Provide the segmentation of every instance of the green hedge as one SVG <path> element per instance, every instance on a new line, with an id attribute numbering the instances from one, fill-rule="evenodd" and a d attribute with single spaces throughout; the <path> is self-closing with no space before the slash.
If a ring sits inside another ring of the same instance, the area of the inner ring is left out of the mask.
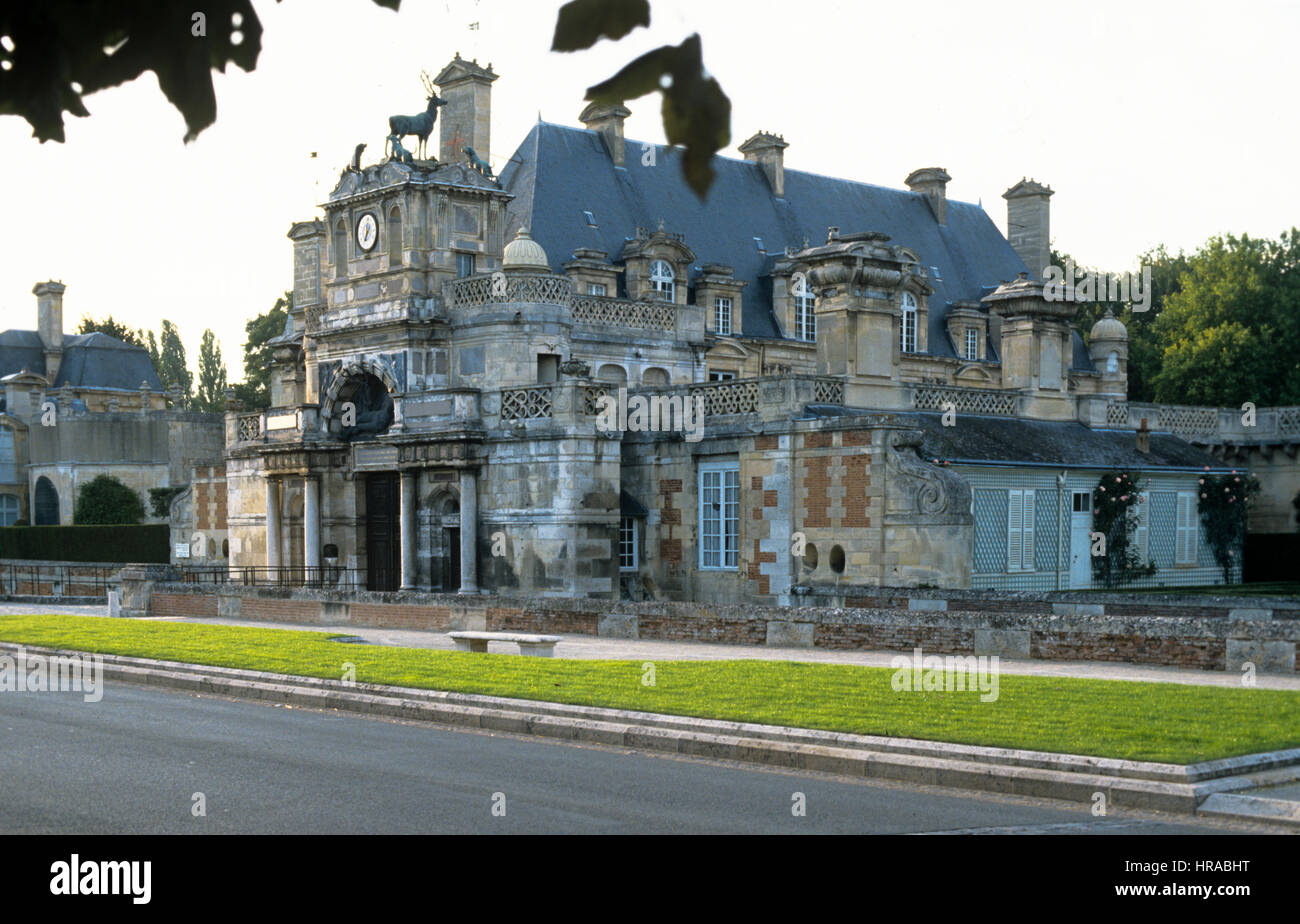
<path id="1" fill-rule="evenodd" d="M 0 558 L 54 561 L 168 563 L 170 527 L 166 524 L 144 525 L 89 525 L 0 527 Z"/>

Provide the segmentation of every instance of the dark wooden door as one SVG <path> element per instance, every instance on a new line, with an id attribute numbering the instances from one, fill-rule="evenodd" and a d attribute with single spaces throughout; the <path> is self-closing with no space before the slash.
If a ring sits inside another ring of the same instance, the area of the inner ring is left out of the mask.
<path id="1" fill-rule="evenodd" d="M 397 473 L 372 473 L 366 476 L 366 544 L 368 575 L 367 588 L 373 591 L 396 591 L 400 583 L 400 557 L 399 479 Z"/>
<path id="2" fill-rule="evenodd" d="M 446 528 L 447 540 L 446 544 L 447 552 L 447 557 L 444 563 L 444 577 L 443 588 L 448 592 L 454 593 L 459 591 L 461 584 L 461 573 L 460 569 L 461 557 L 460 528 L 455 527 Z"/>

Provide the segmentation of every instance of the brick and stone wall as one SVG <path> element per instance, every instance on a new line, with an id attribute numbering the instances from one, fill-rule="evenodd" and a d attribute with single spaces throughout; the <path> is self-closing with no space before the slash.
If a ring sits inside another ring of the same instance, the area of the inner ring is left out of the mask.
<path id="1" fill-rule="evenodd" d="M 910 651 L 917 646 L 932 654 L 978 654 L 1025 659 L 1112 661 L 1238 672 L 1247 661 L 1263 672 L 1295 672 L 1300 629 L 1300 609 L 1291 603 L 1276 609 L 1255 607 L 1248 601 L 1215 598 L 1186 605 L 1157 598 L 1150 605 L 1127 602 L 1066 602 L 1043 595 L 984 592 L 926 592 L 924 597 L 886 589 L 854 606 L 757 607 L 752 605 L 681 602 L 625 602 L 615 606 L 601 599 L 476 597 L 436 594 L 345 592 L 232 585 L 217 587 L 163 582 L 153 586 L 151 615 L 204 617 L 218 615 L 252 620 L 334 626 L 359 625 L 444 631 L 460 629 L 569 633 L 611 637 L 856 650 Z"/>

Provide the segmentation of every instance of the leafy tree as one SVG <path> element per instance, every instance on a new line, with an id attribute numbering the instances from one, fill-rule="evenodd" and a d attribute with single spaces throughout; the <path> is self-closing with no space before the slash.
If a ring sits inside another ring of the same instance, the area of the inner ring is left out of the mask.
<path id="1" fill-rule="evenodd" d="M 261 49 L 262 26 L 250 0 L 207 0 L 198 11 L 189 3 L 102 3 L 89 8 L 83 0 L 42 0 L 0 6 L 0 33 L 11 40 L 1 52 L 0 113 L 23 116 L 41 141 L 65 141 L 64 112 L 81 118 L 89 115 L 82 97 L 135 79 L 146 71 L 153 71 L 164 94 L 186 121 L 186 142 L 194 139 L 217 118 L 212 73 L 233 64 L 250 73 L 255 69 Z M 710 156 L 729 142 L 730 102 L 714 79 L 704 72 L 699 37 L 694 34 L 678 46 L 664 46 L 642 56 L 603 83 L 588 89 L 588 99 L 615 103 L 657 91 L 663 96 L 662 117 L 668 143 L 686 145 L 683 168 L 687 181 L 702 199 L 713 181 Z M 566 53 L 591 48 L 602 36 L 616 40 L 651 22 L 648 0 L 572 0 L 559 10 L 551 48 Z M 401 0 L 373 0 L 380 6 L 397 11 Z"/>
<path id="2" fill-rule="evenodd" d="M 161 356 L 154 332 L 151 330 L 147 332 L 147 348 L 150 355 L 151 361 L 156 371 L 160 372 L 161 379 Z"/>
<path id="3" fill-rule="evenodd" d="M 139 524 L 144 516 L 144 505 L 140 495 L 121 481 L 102 473 L 80 488 L 74 510 L 74 522 L 79 525 Z"/>
<path id="4" fill-rule="evenodd" d="M 97 332 L 106 334 L 128 344 L 142 347 L 146 346 L 141 338 L 142 331 L 134 331 L 115 321 L 109 314 L 104 320 L 96 320 L 84 315 L 76 332 L 80 334 L 87 334 Z"/>
<path id="5" fill-rule="evenodd" d="M 292 292 L 286 291 L 270 310 L 246 322 L 247 339 L 244 345 L 244 381 L 233 386 L 238 400 L 248 409 L 264 409 L 270 406 L 270 370 L 272 349 L 267 342 L 283 333 L 293 302 Z"/>
<path id="6" fill-rule="evenodd" d="M 195 406 L 199 411 L 218 412 L 224 409 L 224 394 L 227 383 L 227 370 L 222 360 L 220 348 L 211 330 L 204 330 L 199 353 L 199 374 L 198 389 Z"/>
<path id="7" fill-rule="evenodd" d="M 1168 403 L 1195 403 L 1235 406 L 1249 400 L 1259 405 L 1300 403 L 1300 315 L 1295 308 L 1300 302 L 1300 241 L 1294 228 L 1275 241 L 1231 236 L 1215 237 L 1190 258 L 1181 278 L 1181 288 L 1167 297 L 1162 312 L 1153 324 L 1162 347 L 1160 367 L 1153 377 L 1155 400 Z"/>
<path id="8" fill-rule="evenodd" d="M 1241 475 L 1234 469 L 1230 475 L 1206 475 L 1199 479 L 1200 495 L 1198 506 L 1202 529 L 1216 562 L 1222 570 L 1225 583 L 1232 583 L 1233 570 L 1240 565 L 1246 534 L 1248 509 L 1260 490 L 1260 483 L 1252 474 Z"/>
<path id="9" fill-rule="evenodd" d="M 164 318 L 162 322 L 161 345 L 159 358 L 156 367 L 164 387 L 170 391 L 173 386 L 179 386 L 182 406 L 189 407 L 193 400 L 193 376 L 187 367 L 185 349 L 176 326 Z"/>
<path id="10" fill-rule="evenodd" d="M 151 513 L 156 517 L 165 518 L 169 516 L 171 502 L 186 489 L 186 485 L 165 487 L 149 489 Z"/>

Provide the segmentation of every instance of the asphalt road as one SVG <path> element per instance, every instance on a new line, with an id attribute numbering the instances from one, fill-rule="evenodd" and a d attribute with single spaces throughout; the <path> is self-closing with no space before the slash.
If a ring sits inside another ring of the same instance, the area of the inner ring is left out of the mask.
<path id="1" fill-rule="evenodd" d="M 493 735 L 109 683 L 101 703 L 85 703 L 78 694 L 0 693 L 0 833 L 723 833 L 899 833 L 912 832 L 1155 833 L 1221 833 L 1233 830 L 1220 823 L 1124 812 L 1094 819 L 1088 807 L 769 770 L 497 734 Z M 804 794 L 806 816 L 795 816 L 796 792 Z M 207 815 L 194 815 L 196 793 L 202 793 Z"/>

